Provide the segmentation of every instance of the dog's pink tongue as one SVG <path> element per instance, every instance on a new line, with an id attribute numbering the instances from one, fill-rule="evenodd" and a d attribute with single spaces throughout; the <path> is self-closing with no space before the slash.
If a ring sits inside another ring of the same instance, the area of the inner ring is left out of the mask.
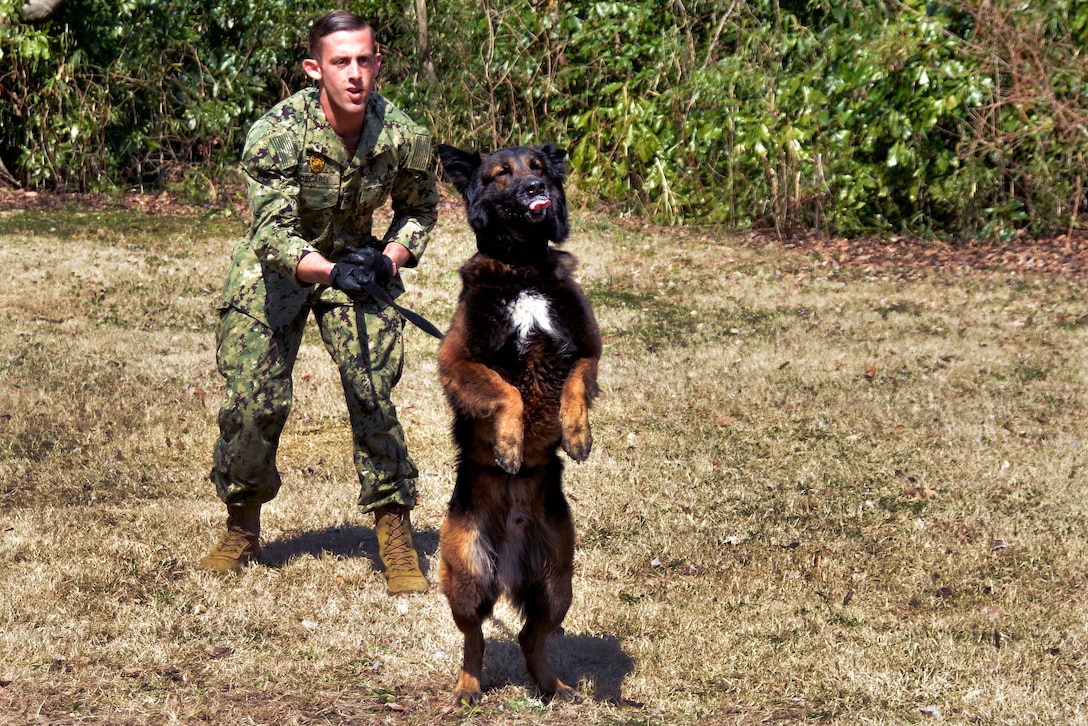
<path id="1" fill-rule="evenodd" d="M 538 211 L 549 208 L 551 205 L 551 200 L 546 198 L 537 198 L 530 203 L 529 207 L 531 211 Z"/>

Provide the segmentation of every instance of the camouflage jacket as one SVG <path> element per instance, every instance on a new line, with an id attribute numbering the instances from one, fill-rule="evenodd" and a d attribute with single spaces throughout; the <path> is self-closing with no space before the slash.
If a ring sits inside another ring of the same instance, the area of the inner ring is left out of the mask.
<path id="1" fill-rule="evenodd" d="M 417 264 L 437 220 L 437 192 L 430 134 L 378 94 L 372 94 L 356 153 L 351 159 L 326 119 L 315 87 L 300 91 L 279 103 L 251 127 L 241 159 L 252 219 L 248 233 L 236 245 L 222 295 L 222 305 L 234 307 L 277 330 L 285 326 L 307 306 L 318 302 L 351 303 L 345 294 L 336 289 L 299 283 L 295 273 L 303 255 L 316 250 L 334 262 L 347 247 L 370 246 L 383 249 L 388 242 L 400 242 L 412 255 L 407 267 Z M 372 234 L 373 212 L 390 199 L 394 217 L 382 240 Z M 393 298 L 405 291 L 399 275 L 387 287 Z"/>

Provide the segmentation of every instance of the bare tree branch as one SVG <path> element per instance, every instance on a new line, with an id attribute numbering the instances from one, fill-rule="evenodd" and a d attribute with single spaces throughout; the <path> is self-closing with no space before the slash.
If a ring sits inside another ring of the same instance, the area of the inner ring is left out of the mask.
<path id="1" fill-rule="evenodd" d="M 19 183 L 7 169 L 2 160 L 0 160 L 0 182 L 16 189 L 20 187 Z"/>

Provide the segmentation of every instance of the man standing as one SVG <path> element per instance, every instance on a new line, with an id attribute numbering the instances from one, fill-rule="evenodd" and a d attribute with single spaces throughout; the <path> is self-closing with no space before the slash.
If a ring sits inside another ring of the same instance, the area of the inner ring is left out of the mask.
<path id="1" fill-rule="evenodd" d="M 228 512 L 226 533 L 198 567 L 230 574 L 259 559 L 260 506 L 275 497 L 282 482 L 275 461 L 279 439 L 292 403 L 292 372 L 308 317 L 312 311 L 326 348 L 339 368 L 353 431 L 354 459 L 360 482 L 359 504 L 363 513 L 374 511 L 380 553 L 391 593 L 427 590 L 412 541 L 409 511 L 415 506 L 418 471 L 409 456 L 390 393 L 402 373 L 404 319 L 369 293 L 375 283 L 393 299 L 405 291 L 398 270 L 416 265 L 437 219 L 437 194 L 430 134 L 374 91 L 381 61 L 372 29 L 356 15 L 339 9 L 322 17 L 312 26 L 304 71 L 317 85 L 288 97 L 255 123 L 247 138 L 242 161 L 252 218 L 248 234 L 237 244 L 224 288 L 217 335 L 217 364 L 226 381 L 227 397 L 219 412 L 220 437 L 214 448 L 211 478 Z M 382 240 L 372 236 L 372 213 L 390 198 L 394 217 Z"/>

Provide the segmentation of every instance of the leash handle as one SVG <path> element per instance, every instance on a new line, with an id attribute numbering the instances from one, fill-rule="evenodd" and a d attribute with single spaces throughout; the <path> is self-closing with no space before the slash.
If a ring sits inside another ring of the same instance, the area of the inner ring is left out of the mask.
<path id="1" fill-rule="evenodd" d="M 366 282 L 364 287 L 377 301 L 385 305 L 393 307 L 399 314 L 418 328 L 439 340 L 443 339 L 444 335 L 436 326 L 421 315 L 396 303 L 386 291 L 373 282 Z"/>

